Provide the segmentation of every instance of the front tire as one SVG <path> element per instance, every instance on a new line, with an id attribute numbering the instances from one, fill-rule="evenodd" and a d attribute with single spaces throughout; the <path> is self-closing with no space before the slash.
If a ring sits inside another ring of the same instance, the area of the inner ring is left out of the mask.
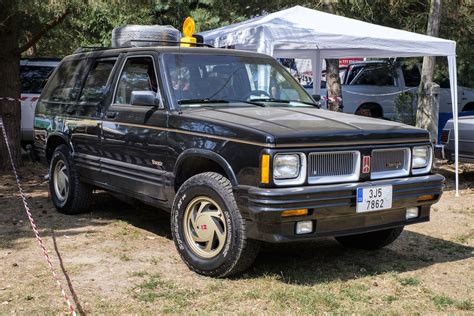
<path id="1" fill-rule="evenodd" d="M 403 226 L 394 228 L 382 230 L 360 234 L 354 235 L 343 236 L 335 237 L 335 239 L 345 247 L 355 248 L 369 250 L 374 250 L 382 248 L 390 244 L 396 240 L 403 231 L 404 227 Z"/>
<path id="2" fill-rule="evenodd" d="M 194 176 L 189 179 L 180 187 L 174 201 L 171 214 L 171 226 L 173 238 L 177 249 L 181 257 L 190 269 L 202 275 L 217 277 L 226 277 L 243 271 L 251 265 L 258 253 L 259 245 L 257 241 L 247 239 L 245 219 L 241 216 L 234 198 L 230 181 L 222 175 L 212 172 L 206 172 Z"/>
<path id="3" fill-rule="evenodd" d="M 92 199 L 92 187 L 89 185 L 81 182 L 77 171 L 74 165 L 73 159 L 67 146 L 65 145 L 59 145 L 55 150 L 50 161 L 49 180 L 49 188 L 52 201 L 58 212 L 66 214 L 77 214 L 88 210 Z"/>

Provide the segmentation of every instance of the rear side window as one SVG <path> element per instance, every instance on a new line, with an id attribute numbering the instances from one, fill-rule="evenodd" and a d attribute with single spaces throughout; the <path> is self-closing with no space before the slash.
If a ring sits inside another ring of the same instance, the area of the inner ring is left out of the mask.
<path id="1" fill-rule="evenodd" d="M 418 68 L 416 65 L 411 67 L 410 67 L 406 65 L 402 65 L 402 70 L 404 77 L 405 82 L 405 86 L 410 87 L 415 87 L 419 86 L 421 80 L 421 76 Z"/>
<path id="2" fill-rule="evenodd" d="M 388 86 L 394 86 L 395 84 L 394 78 L 391 67 L 387 65 L 371 65 L 363 68 L 352 80 L 349 84 L 356 85 L 365 85 Z"/>
<path id="3" fill-rule="evenodd" d="M 21 88 L 21 93 L 32 94 L 40 94 L 44 83 L 47 79 L 54 69 L 54 67 L 42 66 L 20 66 Z"/>
<path id="4" fill-rule="evenodd" d="M 116 61 L 108 59 L 109 60 L 99 60 L 95 62 L 89 72 L 84 84 L 79 101 L 81 102 L 96 103 L 101 102 L 107 91 L 107 84 L 109 80 L 111 73 Z"/>
<path id="5" fill-rule="evenodd" d="M 80 88 L 79 80 L 80 80 L 84 72 L 86 63 L 85 60 L 75 60 L 71 61 L 66 61 L 61 64 L 51 79 L 47 87 L 48 87 L 42 96 L 43 100 L 50 102 L 69 102 L 74 101 L 77 99 Z"/>

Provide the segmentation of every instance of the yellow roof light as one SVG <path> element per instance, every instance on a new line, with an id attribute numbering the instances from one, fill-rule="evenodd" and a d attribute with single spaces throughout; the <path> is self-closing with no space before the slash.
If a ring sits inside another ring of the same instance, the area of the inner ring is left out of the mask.
<path id="1" fill-rule="evenodd" d="M 187 47 L 196 46 L 192 44 L 198 43 L 197 42 L 197 38 L 193 37 L 195 30 L 195 24 L 194 20 L 190 17 L 187 17 L 184 22 L 183 25 L 182 31 L 184 36 L 181 40 L 181 42 L 180 46 L 185 47 Z"/>
<path id="2" fill-rule="evenodd" d="M 192 37 L 195 31 L 195 24 L 194 20 L 190 17 L 187 17 L 184 22 L 183 24 L 183 28 L 182 29 L 184 37 Z"/>

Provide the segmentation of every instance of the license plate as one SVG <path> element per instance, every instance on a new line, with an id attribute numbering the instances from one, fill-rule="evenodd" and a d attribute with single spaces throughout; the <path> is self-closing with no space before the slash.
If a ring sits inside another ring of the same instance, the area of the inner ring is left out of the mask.
<path id="1" fill-rule="evenodd" d="M 356 212 L 367 212 L 388 209 L 392 208 L 392 186 L 375 186 L 373 187 L 361 187 L 357 188 L 357 197 Z"/>

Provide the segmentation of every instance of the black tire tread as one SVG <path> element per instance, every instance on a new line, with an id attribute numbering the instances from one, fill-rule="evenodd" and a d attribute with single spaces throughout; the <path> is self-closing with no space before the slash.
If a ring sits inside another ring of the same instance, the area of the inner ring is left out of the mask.
<path id="1" fill-rule="evenodd" d="M 65 204 L 70 204 L 62 208 L 57 208 L 58 212 L 69 215 L 77 214 L 85 212 L 89 210 L 92 200 L 92 187 L 88 184 L 81 182 L 79 176 L 75 167 L 73 158 L 69 149 L 66 145 L 59 145 L 54 152 L 59 151 L 66 157 L 68 165 L 69 180 L 70 182 L 74 181 L 73 185 L 70 185 L 70 189 L 74 189 L 69 193 L 72 200 Z M 55 155 L 53 152 L 53 158 Z M 53 176 L 50 174 L 50 178 Z M 55 194 L 52 191 L 51 194 Z M 52 179 L 49 181 L 53 181 Z"/>
<path id="2" fill-rule="evenodd" d="M 240 237 L 242 236 L 240 244 L 233 249 L 237 254 L 238 259 L 233 263 L 218 271 L 204 271 L 192 266 L 180 252 L 180 256 L 190 269 L 197 273 L 204 275 L 222 278 L 237 274 L 247 269 L 254 261 L 260 249 L 260 243 L 255 240 L 247 239 L 245 220 L 241 216 L 236 220 L 239 222 L 234 229 L 239 230 Z M 219 185 L 215 188 L 224 200 L 225 199 L 240 215 L 234 196 L 231 182 L 221 174 L 213 172 L 207 172 L 198 174 L 188 179 L 180 188 L 176 197 L 180 196 L 179 192 L 186 190 L 188 186 L 196 184 L 205 185 L 210 185 L 210 181 Z M 177 198 L 173 204 L 174 209 Z"/>

